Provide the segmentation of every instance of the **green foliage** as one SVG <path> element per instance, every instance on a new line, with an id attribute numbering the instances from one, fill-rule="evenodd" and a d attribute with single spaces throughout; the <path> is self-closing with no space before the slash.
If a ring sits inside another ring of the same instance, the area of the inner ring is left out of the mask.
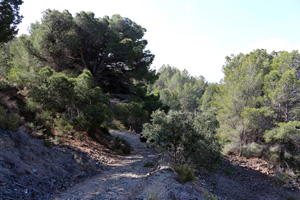
<path id="1" fill-rule="evenodd" d="M 111 115 L 111 111 L 107 107 L 108 99 L 102 93 L 101 88 L 93 86 L 93 78 L 91 72 L 85 70 L 77 77 L 71 76 L 62 72 L 56 72 L 49 67 L 44 67 L 36 72 L 34 70 L 31 72 L 32 76 L 26 76 L 25 82 L 21 81 L 21 82 L 18 81 L 22 71 L 15 74 L 15 70 L 20 68 L 13 68 L 10 74 L 11 80 L 17 83 L 22 83 L 24 88 L 26 86 L 28 98 L 26 99 L 27 110 L 36 113 L 34 124 L 34 130 L 43 132 L 48 135 L 52 134 L 53 124 L 57 125 L 54 128 L 61 134 L 69 133 L 82 130 L 91 133 L 93 133 Z M 28 82 L 26 81 L 28 77 L 32 78 Z"/>
<path id="2" fill-rule="evenodd" d="M 206 88 L 204 93 L 200 100 L 201 104 L 200 106 L 200 110 L 207 110 L 216 107 L 215 105 L 216 103 L 216 98 L 218 91 L 218 85 L 214 83 L 213 84 L 209 84 Z"/>
<path id="3" fill-rule="evenodd" d="M 294 118 L 294 114 L 291 109 L 298 103 L 299 95 L 298 89 L 300 85 L 300 81 L 297 77 L 297 73 L 295 69 L 289 69 L 282 74 L 276 70 L 271 71 L 266 77 L 265 82 L 265 90 L 278 116 L 277 118 L 280 122 L 283 118 L 286 123 Z"/>
<path id="4" fill-rule="evenodd" d="M 0 3 L 0 43 L 6 42 L 10 40 L 16 35 L 18 31 L 17 26 L 21 21 L 23 17 L 19 13 L 20 5 L 24 2 L 21 0 L 2 0 Z"/>
<path id="5" fill-rule="evenodd" d="M 66 75 L 62 73 L 57 73 L 48 67 L 46 67 L 39 70 L 38 77 L 32 90 L 30 95 L 33 101 L 39 103 L 43 109 L 57 112 L 64 113 L 64 119 L 71 121 L 66 123 L 72 124 L 76 129 L 83 130 L 94 131 L 94 129 L 99 128 L 102 123 L 109 117 L 110 113 L 105 104 L 108 100 L 103 96 L 99 87 L 93 87 L 93 79 L 91 73 L 86 70 L 76 78 L 70 78 Z"/>
<path id="6" fill-rule="evenodd" d="M 274 112 L 270 107 L 252 108 L 248 107 L 244 107 L 241 115 L 243 119 L 244 132 L 245 136 L 247 139 L 248 143 L 253 142 L 261 141 L 263 140 L 264 132 L 269 129 L 273 127 L 274 124 L 273 119 L 275 113 Z"/>
<path id="7" fill-rule="evenodd" d="M 5 129 L 15 131 L 19 128 L 20 123 L 19 120 L 19 116 L 13 113 L 6 109 L 2 106 L 0 104 L 0 127 L 1 129 Z"/>
<path id="8" fill-rule="evenodd" d="M 9 74 L 8 72 L 7 78 L 12 82 L 22 88 L 26 87 L 30 89 L 33 83 L 32 81 L 36 79 L 36 77 L 41 65 L 38 64 L 36 59 L 27 51 L 26 46 L 25 44 L 28 37 L 29 36 L 23 35 L 18 38 L 12 42 L 10 44 L 10 49 L 9 53 L 11 58 L 10 67 Z"/>
<path id="9" fill-rule="evenodd" d="M 0 43 L 0 75 L 1 73 L 0 78 L 4 78 L 5 75 L 7 75 L 11 67 L 11 55 L 10 57 L 9 52 L 10 44 L 8 43 L 6 44 Z"/>
<path id="10" fill-rule="evenodd" d="M 50 115 L 54 114 L 50 111 L 44 110 L 40 110 L 42 111 L 36 113 L 34 124 L 34 131 L 36 131 L 44 133 L 45 135 L 50 136 L 52 133 L 52 131 L 53 117 Z"/>
<path id="11" fill-rule="evenodd" d="M 111 17 L 96 18 L 93 12 L 80 12 L 74 17 L 66 10 L 62 12 L 55 10 L 46 10 L 40 23 L 36 23 L 31 25 L 30 35 L 25 42 L 28 52 L 42 63 L 58 71 L 62 71 L 66 69 L 71 69 L 80 73 L 85 69 L 89 70 L 94 78 L 93 83 L 94 86 L 100 86 L 105 92 L 116 93 L 129 93 L 133 94 L 138 90 L 138 86 L 135 82 L 145 85 L 145 83 L 152 83 L 156 78 L 155 71 L 151 71 L 149 67 L 155 57 L 146 48 L 147 42 L 143 37 L 146 30 L 128 18 L 124 18 L 119 15 L 114 15 Z"/>
<path id="12" fill-rule="evenodd" d="M 124 125 L 128 128 L 134 129 L 135 131 L 140 132 L 142 128 L 142 124 L 146 122 L 148 117 L 148 112 L 143 109 L 143 105 L 140 103 L 135 102 L 131 102 L 129 103 L 120 103 L 116 105 L 113 109 L 114 114 L 114 118 L 121 121 Z"/>
<path id="13" fill-rule="evenodd" d="M 280 123 L 278 123 L 277 127 L 273 128 L 272 130 L 266 131 L 265 136 L 266 142 L 273 144 L 277 144 L 277 145 L 270 149 L 271 156 L 271 160 L 274 161 L 285 162 L 290 164 L 292 168 L 298 168 L 299 170 L 300 164 L 300 156 L 299 158 L 300 150 L 300 132 L 299 128 L 300 126 L 300 122 L 298 121 L 292 121 L 285 123 L 286 122 Z"/>
<path id="14" fill-rule="evenodd" d="M 68 134 L 70 135 L 71 131 L 72 133 L 74 128 L 73 126 L 69 120 L 63 115 L 62 116 L 57 114 L 54 119 L 53 122 L 55 124 L 55 128 L 58 134 L 60 135 L 64 135 Z"/>
<path id="15" fill-rule="evenodd" d="M 217 117 L 220 123 L 220 127 L 218 131 L 218 136 L 224 145 L 227 152 L 232 152 L 248 156 L 263 156 L 268 159 L 274 165 L 281 163 L 288 168 L 299 169 L 299 142 L 299 111 L 300 97 L 299 86 L 300 82 L 299 77 L 299 62 L 300 55 L 298 51 L 286 52 L 285 51 L 269 54 L 264 50 L 256 50 L 247 55 L 241 54 L 226 58 L 226 62 L 223 69 L 225 74 L 224 83 L 220 85 L 216 97 L 218 112 Z M 235 151 L 237 146 L 240 151 Z"/>
<path id="16" fill-rule="evenodd" d="M 207 190 L 204 191 L 204 196 L 205 200 L 218 200 L 218 197 L 213 195 L 214 194 L 212 194 Z"/>
<path id="17" fill-rule="evenodd" d="M 53 147 L 53 143 L 49 140 L 44 140 L 43 143 L 43 145 L 49 148 L 52 148 Z"/>
<path id="18" fill-rule="evenodd" d="M 70 106 L 71 102 L 75 97 L 74 88 L 75 84 L 75 80 L 72 78 L 68 78 L 65 74 L 61 73 L 56 73 L 51 69 L 49 67 L 45 67 L 40 70 L 36 79 L 30 95 L 33 100 L 41 104 L 45 109 L 59 111 L 57 112 L 62 112 L 66 110 Z"/>
<path id="19" fill-rule="evenodd" d="M 143 167 L 154 167 L 155 165 L 155 163 L 151 161 L 149 161 L 145 163 Z"/>
<path id="20" fill-rule="evenodd" d="M 159 109 L 164 110 L 166 112 L 170 110 L 169 106 L 163 104 L 160 99 L 159 94 L 158 96 L 151 94 L 146 94 L 142 99 L 143 105 L 143 109 L 147 111 L 148 113 L 148 119 L 150 118 L 150 114 L 154 111 L 158 110 Z"/>
<path id="21" fill-rule="evenodd" d="M 174 171 L 178 174 L 180 178 L 184 183 L 188 182 L 195 181 L 197 180 L 192 170 L 189 166 L 183 165 L 179 166 L 175 166 L 174 168 Z"/>
<path id="22" fill-rule="evenodd" d="M 24 103 L 20 97 L 17 93 L 17 88 L 15 87 L 6 80 L 4 79 L 0 79 L 0 128 L 15 131 L 23 124 L 24 124 L 24 117 L 21 116 L 21 113 L 24 112 Z"/>
<path id="23" fill-rule="evenodd" d="M 219 87 L 220 90 L 217 96 L 219 111 L 217 117 L 220 123 L 219 136 L 223 141 L 230 142 L 239 143 L 241 147 L 248 142 L 249 138 L 247 136 L 251 135 L 252 131 L 246 127 L 244 117 L 242 114 L 245 107 L 256 108 L 261 105 L 261 99 L 259 98 L 262 93 L 264 75 L 269 73 L 271 57 L 265 50 L 256 50 L 248 55 L 240 54 L 232 58 L 227 57 L 227 61 L 223 69 L 225 76 L 223 85 Z"/>
<path id="24" fill-rule="evenodd" d="M 263 146 L 258 144 L 254 142 L 251 143 L 243 146 L 243 147 L 241 155 L 247 157 L 247 158 L 254 157 L 261 157 L 264 149 Z"/>
<path id="25" fill-rule="evenodd" d="M 125 130 L 126 128 L 124 124 L 120 121 L 115 119 L 111 119 L 113 120 L 108 124 L 110 127 L 110 128 L 115 129 Z"/>
<path id="26" fill-rule="evenodd" d="M 219 123 L 216 118 L 217 112 L 214 108 L 209 110 L 195 114 L 194 119 L 193 126 L 197 134 L 190 135 L 185 142 L 186 149 L 187 155 L 191 157 L 192 162 L 197 166 L 203 167 L 207 169 L 211 169 L 215 168 L 218 164 L 220 160 L 220 155 L 221 147 L 218 140 L 216 136 L 217 131 L 216 131 L 219 127 Z"/>
<path id="27" fill-rule="evenodd" d="M 164 104 L 170 107 L 171 110 L 180 110 L 181 106 L 179 100 L 178 93 L 175 91 L 171 91 L 171 92 L 167 89 L 162 89 L 159 93 L 160 99 L 162 102 Z"/>
<path id="28" fill-rule="evenodd" d="M 131 145 L 125 140 L 121 138 L 117 137 L 113 140 L 113 147 L 112 147 L 114 152 L 116 152 L 116 153 L 121 155 L 126 154 L 130 154 L 132 149 Z"/>
<path id="29" fill-rule="evenodd" d="M 232 175 L 234 172 L 236 170 L 234 165 L 227 165 L 223 170 L 224 173 L 228 176 Z"/>
<path id="30" fill-rule="evenodd" d="M 169 106 L 171 110 L 179 110 L 181 109 L 185 111 L 192 112 L 196 110 L 200 106 L 201 102 L 201 98 L 207 86 L 207 84 L 203 76 L 198 77 L 194 77 L 190 76 L 188 72 L 185 70 L 181 72 L 177 69 L 169 66 L 162 66 L 159 70 L 159 77 L 157 81 L 152 85 L 148 89 L 150 93 L 155 94 L 159 94 L 161 102 L 168 106 Z"/>
<path id="31" fill-rule="evenodd" d="M 157 148 L 162 150 L 166 150 L 170 152 L 172 157 L 175 162 L 179 160 L 178 157 L 182 157 L 180 150 L 183 145 L 182 142 L 184 133 L 188 133 L 190 131 L 194 131 L 192 124 L 187 122 L 184 113 L 177 111 L 170 111 L 168 115 L 164 112 L 159 110 L 152 113 L 151 118 L 152 116 L 152 124 L 144 124 L 143 135 L 147 138 L 147 142 L 154 140 L 154 144 Z"/>
<path id="32" fill-rule="evenodd" d="M 220 147 L 215 136 L 215 129 L 218 125 L 215 117 L 215 113 L 198 113 L 195 117 L 190 114 L 172 110 L 167 114 L 164 112 L 159 110 L 152 113 L 152 124 L 148 123 L 144 124 L 143 134 L 147 139 L 148 144 L 152 139 L 151 145 L 160 150 L 169 152 L 172 159 L 175 164 L 182 163 L 186 163 L 194 165 L 196 167 L 203 167 L 210 170 L 219 161 L 220 157 L 219 150 L 220 152 Z"/>
<path id="33" fill-rule="evenodd" d="M 298 121 L 291 121 L 287 123 L 278 123 L 278 127 L 275 128 L 269 131 L 266 131 L 265 138 L 267 142 L 271 142 L 271 140 L 279 141 L 283 143 L 299 143 L 300 136 L 300 132 L 299 128 L 300 126 L 300 122 Z"/>

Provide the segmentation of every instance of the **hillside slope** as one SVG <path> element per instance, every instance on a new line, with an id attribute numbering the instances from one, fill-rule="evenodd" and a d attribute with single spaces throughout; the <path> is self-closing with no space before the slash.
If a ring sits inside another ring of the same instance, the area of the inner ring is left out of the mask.
<path id="1" fill-rule="evenodd" d="M 28 134 L 21 130 L 14 132 L 4 130 L 0 130 L 0 199 L 51 199 L 54 192 L 62 191 L 83 179 L 90 177 L 102 171 L 103 164 L 113 160 L 113 155 L 108 148 L 90 139 L 87 135 L 83 135 L 82 141 L 71 136 L 65 139 L 65 145 L 50 145 L 45 142 L 31 137 Z"/>

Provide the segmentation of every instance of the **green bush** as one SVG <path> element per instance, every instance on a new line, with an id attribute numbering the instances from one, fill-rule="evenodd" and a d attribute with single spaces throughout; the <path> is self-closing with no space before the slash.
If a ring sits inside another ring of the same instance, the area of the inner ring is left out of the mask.
<path id="1" fill-rule="evenodd" d="M 149 161 L 145 163 L 143 167 L 154 167 L 155 165 L 156 164 L 152 161 Z"/>
<path id="2" fill-rule="evenodd" d="M 130 154 L 132 149 L 131 145 L 125 140 L 121 138 L 117 137 L 113 140 L 113 151 L 117 153 L 118 154 L 122 155 L 123 154 Z"/>
<path id="3" fill-rule="evenodd" d="M 175 165 L 184 163 L 193 165 L 198 168 L 203 167 L 207 169 L 212 169 L 220 160 L 220 146 L 215 136 L 215 128 L 217 127 L 214 116 L 206 113 L 190 114 L 177 111 L 170 111 L 167 115 L 165 112 L 158 110 L 152 114 L 152 123 L 147 123 L 144 125 L 143 134 L 147 139 L 148 144 L 151 140 L 153 142 L 149 143 L 159 150 L 168 152 Z"/>
<path id="4" fill-rule="evenodd" d="M 0 127 L 1 129 L 5 129 L 15 131 L 19 128 L 19 116 L 13 113 L 9 112 L 10 111 L 4 108 L 5 107 L 0 106 Z"/>
<path id="5" fill-rule="evenodd" d="M 179 166 L 174 167 L 174 171 L 177 173 L 180 178 L 184 183 L 193 181 L 197 180 L 192 170 L 189 166 L 183 165 Z"/>
<path id="6" fill-rule="evenodd" d="M 258 144 L 254 142 L 250 143 L 252 144 L 244 145 L 242 149 L 242 154 L 240 155 L 247 157 L 247 158 L 254 157 L 261 157 L 262 155 L 263 150 L 264 150 L 263 146 Z"/>
<path id="7" fill-rule="evenodd" d="M 49 140 L 44 140 L 43 143 L 43 145 L 49 148 L 52 148 L 53 147 L 53 143 Z"/>
<path id="8" fill-rule="evenodd" d="M 109 126 L 113 129 L 117 129 L 124 130 L 127 128 L 125 126 L 120 120 L 112 119 L 110 123 L 109 122 Z"/>
<path id="9" fill-rule="evenodd" d="M 57 114 L 54 120 L 55 128 L 59 135 L 63 135 L 70 134 L 72 132 L 74 132 L 74 128 L 69 121 L 69 120 L 66 119 L 65 116 L 61 115 L 63 116 Z"/>
<path id="10" fill-rule="evenodd" d="M 36 113 L 35 120 L 35 129 L 43 132 L 49 134 L 53 131 L 53 122 L 56 126 L 57 131 L 61 134 L 76 131 L 86 131 L 90 134 L 94 133 L 96 129 L 100 128 L 104 121 L 108 119 L 112 112 L 107 107 L 108 100 L 102 93 L 101 89 L 98 87 L 93 87 L 94 80 L 91 74 L 88 70 L 84 70 L 79 76 L 75 77 L 72 75 L 71 77 L 61 72 L 56 72 L 49 67 L 45 67 L 40 69 L 32 79 L 28 87 L 29 92 L 28 93 L 29 97 L 26 101 L 27 110 Z"/>
<path id="11" fill-rule="evenodd" d="M 142 129 L 142 125 L 147 121 L 148 115 L 147 111 L 144 110 L 143 107 L 142 103 L 132 102 L 128 103 L 120 103 L 118 104 L 113 108 L 114 118 L 120 121 L 128 128 L 132 130 L 132 129 L 136 131 L 136 132 L 140 132 Z"/>
<path id="12" fill-rule="evenodd" d="M 300 121 L 290 121 L 288 122 L 278 123 L 276 127 L 268 131 L 266 131 L 264 136 L 267 143 L 269 143 L 273 146 L 270 147 L 270 160 L 274 163 L 281 163 L 285 165 L 289 165 L 285 167 L 290 167 L 296 169 L 300 169 L 300 145 L 299 147 L 300 141 Z"/>
<path id="13" fill-rule="evenodd" d="M 230 166 L 226 166 L 225 169 L 224 167 L 222 171 L 228 176 L 232 175 L 233 174 L 235 170 L 235 166 L 231 165 L 228 165 Z"/>
<path id="14" fill-rule="evenodd" d="M 53 119 L 52 115 L 53 113 L 49 111 L 45 110 L 46 111 L 41 110 L 41 111 L 36 113 L 36 120 L 34 125 L 35 125 L 34 129 L 36 130 L 34 131 L 40 131 L 48 136 L 52 135 L 52 129 Z"/>

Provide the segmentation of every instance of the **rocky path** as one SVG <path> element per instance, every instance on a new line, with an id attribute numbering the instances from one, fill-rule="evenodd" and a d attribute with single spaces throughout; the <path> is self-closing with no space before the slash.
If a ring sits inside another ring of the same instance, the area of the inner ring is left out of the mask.
<path id="1" fill-rule="evenodd" d="M 153 150 L 146 148 L 145 143 L 140 143 L 138 135 L 130 134 L 117 131 L 110 131 L 113 136 L 122 138 L 131 144 L 133 150 L 129 156 L 119 156 L 115 162 L 106 165 L 105 170 L 100 174 L 83 182 L 78 184 L 66 191 L 58 195 L 53 199 L 62 200 L 60 199 L 71 200 L 128 200 L 133 199 L 137 200 L 154 199 L 189 200 L 187 199 L 200 200 L 208 199 L 229 200 L 238 200 L 243 199 L 248 200 L 273 200 L 300 199 L 299 188 L 286 188 L 264 172 L 264 168 L 257 170 L 253 170 L 249 164 L 249 160 L 245 161 L 240 161 L 241 158 L 225 158 L 225 163 L 219 170 L 212 174 L 202 175 L 198 175 L 198 180 L 191 183 L 182 184 L 178 179 L 177 175 L 173 173 L 171 169 L 160 162 L 158 154 Z M 153 168 L 144 167 L 144 164 L 150 161 L 156 163 L 161 163 Z M 253 163 L 258 163 L 262 166 L 261 161 L 253 160 Z"/>
<path id="2" fill-rule="evenodd" d="M 107 165 L 105 170 L 99 175 L 88 180 L 73 187 L 61 194 L 58 194 L 54 199 L 60 200 L 63 199 L 106 199 L 134 199 L 144 188 L 147 175 L 151 170 L 151 168 L 143 167 L 146 162 L 151 161 L 157 161 L 158 155 L 152 150 L 146 148 L 144 143 L 141 143 L 139 140 L 138 135 L 131 134 L 127 134 L 117 131 L 111 131 L 111 134 L 116 137 L 119 137 L 124 139 L 132 145 L 133 149 L 130 155 L 126 156 L 119 156 L 119 158 L 116 162 Z"/>

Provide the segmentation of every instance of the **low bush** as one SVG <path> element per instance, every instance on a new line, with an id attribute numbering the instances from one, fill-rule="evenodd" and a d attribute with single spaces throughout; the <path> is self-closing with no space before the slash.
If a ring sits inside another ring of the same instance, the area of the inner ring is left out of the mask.
<path id="1" fill-rule="evenodd" d="M 258 144 L 254 142 L 251 142 L 253 143 L 243 146 L 242 150 L 242 154 L 240 155 L 247 157 L 247 158 L 254 157 L 261 157 L 262 155 L 262 151 L 263 153 L 264 148 L 263 146 Z"/>
<path id="2" fill-rule="evenodd" d="M 240 144 L 237 142 L 233 142 L 231 143 L 227 143 L 223 144 L 222 154 L 225 155 L 238 155 L 240 152 Z"/>
<path id="3" fill-rule="evenodd" d="M 174 171 L 177 173 L 180 178 L 184 183 L 193 181 L 197 180 L 192 170 L 189 166 L 185 165 L 180 165 L 182 166 L 176 166 L 174 167 Z"/>
<path id="4" fill-rule="evenodd" d="M 118 154 L 130 154 L 132 149 L 131 145 L 125 140 L 121 138 L 117 137 L 113 140 L 113 147 L 112 147 L 114 152 L 116 152 Z"/>
<path id="5" fill-rule="evenodd" d="M 66 119 L 64 115 L 59 115 L 57 114 L 54 121 L 55 127 L 56 130 L 59 135 L 63 135 L 70 134 L 74 132 L 74 128 L 69 121 L 69 120 Z"/>
<path id="6" fill-rule="evenodd" d="M 118 104 L 113 108 L 114 118 L 118 120 L 123 124 L 129 129 L 134 130 L 137 132 L 141 132 L 143 123 L 145 123 L 147 120 L 148 116 L 148 112 L 143 109 L 143 107 L 142 103 L 132 102 L 128 103 L 120 103 Z"/>
<path id="7" fill-rule="evenodd" d="M 235 166 L 231 165 L 227 165 L 229 166 L 224 167 L 222 171 L 228 176 L 232 175 L 233 174 L 235 170 Z"/>
<path id="8" fill-rule="evenodd" d="M 155 163 L 151 161 L 149 161 L 145 163 L 143 167 L 154 167 L 155 165 Z"/>
<path id="9" fill-rule="evenodd" d="M 52 148 L 53 147 L 53 143 L 49 140 L 44 140 L 43 143 L 43 145 L 49 148 Z"/>
<path id="10" fill-rule="evenodd" d="M 300 128 L 300 121 L 290 121 L 288 122 L 278 123 L 276 127 L 268 131 L 266 131 L 264 137 L 267 143 L 271 144 L 270 151 L 270 158 L 271 162 L 279 164 L 280 163 L 284 165 L 288 168 L 293 168 L 295 171 L 300 169 L 300 132 L 299 126 Z"/>
<path id="11" fill-rule="evenodd" d="M 19 128 L 19 116 L 13 113 L 9 112 L 10 111 L 4 108 L 5 107 L 0 106 L 0 127 L 1 129 L 5 129 L 15 131 Z"/>
<path id="12" fill-rule="evenodd" d="M 204 191 L 204 196 L 205 200 L 218 200 L 218 197 L 213 195 L 214 194 L 212 194 L 207 190 Z"/>
<path id="13" fill-rule="evenodd" d="M 126 128 L 126 127 L 121 121 L 116 119 L 112 119 L 109 123 L 108 126 L 109 124 L 110 128 L 115 129 L 125 130 Z"/>

